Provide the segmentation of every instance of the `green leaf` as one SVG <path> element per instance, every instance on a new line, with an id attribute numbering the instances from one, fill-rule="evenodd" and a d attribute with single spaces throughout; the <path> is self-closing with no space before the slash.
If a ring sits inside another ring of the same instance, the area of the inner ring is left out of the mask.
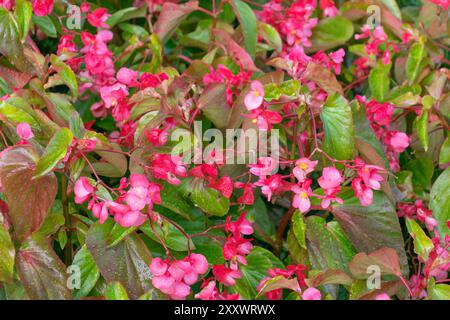
<path id="1" fill-rule="evenodd" d="M 69 88 L 73 97 L 77 97 L 78 95 L 78 85 L 76 76 L 72 69 L 67 65 L 63 62 L 59 60 L 58 56 L 54 55 L 52 55 L 50 59 L 51 62 L 53 67 L 58 73 L 61 79 Z"/>
<path id="2" fill-rule="evenodd" d="M 450 231 L 446 223 L 450 220 L 450 166 L 437 178 L 432 187 L 430 195 L 430 209 L 432 210 L 434 218 L 438 221 L 437 229 L 439 232 L 441 237 L 441 241 L 444 243 L 445 235 L 450 235 Z"/>
<path id="3" fill-rule="evenodd" d="M 210 265 L 216 265 L 223 264 L 225 261 L 222 252 L 222 246 L 214 242 L 209 243 L 201 244 L 196 244 L 196 248 L 195 252 L 204 255 Z"/>
<path id="4" fill-rule="evenodd" d="M 89 230 L 86 239 L 86 244 L 103 277 L 108 282 L 120 282 L 125 288 L 131 299 L 136 299 L 151 288 L 150 279 L 151 281 L 151 275 L 148 267 L 151 261 L 151 255 L 143 241 L 134 233 L 127 236 L 114 247 L 109 247 L 109 236 L 114 225 L 113 221 L 108 219 L 104 224 L 94 223 Z"/>
<path id="5" fill-rule="evenodd" d="M 229 210 L 230 206 L 230 201 L 226 198 L 221 195 L 217 190 L 211 188 L 203 187 L 199 187 L 192 190 L 190 194 L 190 198 L 194 205 L 198 207 L 205 212 L 211 215 L 218 216 L 223 216 L 227 214 Z"/>
<path id="6" fill-rule="evenodd" d="M 256 17 L 253 10 L 248 4 L 240 0 L 232 0 L 231 4 L 240 23 L 241 24 L 244 36 L 244 42 L 245 48 L 252 58 L 254 58 L 256 52 L 257 34 L 257 22 Z"/>
<path id="7" fill-rule="evenodd" d="M 74 136 L 78 139 L 83 139 L 86 131 L 84 125 L 83 121 L 79 113 L 75 111 L 70 115 L 69 120 L 69 127 Z"/>
<path id="8" fill-rule="evenodd" d="M 28 295 L 31 299 L 44 300 L 62 300 L 71 299 L 71 293 L 67 286 L 67 274 L 64 265 L 49 244 L 49 240 L 39 234 L 35 234 L 24 243 L 20 248 L 17 254 L 17 271 Z"/>
<path id="9" fill-rule="evenodd" d="M 11 63 L 21 71 L 27 72 L 33 70 L 33 66 L 29 63 L 25 55 L 24 47 L 22 45 L 21 41 L 21 36 L 19 33 L 19 27 L 17 22 L 14 18 L 13 14 L 4 8 L 2 6 L 0 9 L 0 34 L 2 35 L 0 39 L 0 53 L 4 55 Z"/>
<path id="10" fill-rule="evenodd" d="M 74 290 L 74 297 L 79 298 L 86 297 L 94 287 L 100 277 L 100 273 L 98 268 L 93 258 L 86 245 L 83 245 L 78 251 L 75 255 L 72 264 L 78 266 L 81 272 L 80 279 L 80 288 Z"/>
<path id="11" fill-rule="evenodd" d="M 43 176 L 47 174 L 54 169 L 58 162 L 64 158 L 72 142 L 73 136 L 72 132 L 67 128 L 61 128 L 51 139 L 39 161 L 37 164 L 34 177 L 35 179 Z"/>
<path id="12" fill-rule="evenodd" d="M 160 194 L 162 201 L 161 205 L 155 206 L 156 209 L 159 206 L 166 208 L 174 212 L 187 219 L 191 220 L 191 212 L 193 208 L 192 204 L 185 198 L 183 196 L 180 186 L 176 186 L 168 183 L 162 183 L 162 189 Z"/>
<path id="13" fill-rule="evenodd" d="M 295 211 L 292 217 L 292 229 L 295 236 L 299 245 L 303 248 L 306 249 L 306 227 L 305 220 L 302 213 L 297 210 L 298 211 Z"/>
<path id="14" fill-rule="evenodd" d="M 22 122 L 26 122 L 34 129 L 39 128 L 39 123 L 35 119 L 32 114 L 33 110 L 19 107 L 12 104 L 7 101 L 2 101 L 0 104 L 0 114 L 6 117 L 6 119 L 14 124 L 18 124 Z"/>
<path id="15" fill-rule="evenodd" d="M 25 0 L 17 0 L 15 5 L 15 9 L 14 10 L 22 42 L 24 42 L 28 34 L 28 33 L 30 26 L 32 15 L 32 6 L 30 2 Z"/>
<path id="16" fill-rule="evenodd" d="M 284 268 L 284 264 L 269 251 L 260 247 L 254 247 L 248 256 L 246 257 L 247 261 L 247 265 L 242 265 L 240 269 L 242 276 L 241 278 L 236 280 L 236 284 L 233 288 L 236 292 L 240 294 L 243 299 L 254 299 L 257 295 L 256 287 L 257 287 L 262 279 L 268 276 L 268 269 L 273 268 Z"/>
<path id="17" fill-rule="evenodd" d="M 342 194 L 340 195 L 344 200 L 344 205 L 337 205 L 332 207 L 332 212 L 338 221 L 344 232 L 348 237 L 359 252 L 371 252 L 384 247 L 395 249 L 399 255 L 403 273 L 407 275 L 408 269 L 407 259 L 404 247 L 404 242 L 395 208 L 388 198 L 381 191 L 375 191 L 373 195 L 373 203 L 369 206 L 365 207 L 360 204 L 357 198 Z"/>
<path id="18" fill-rule="evenodd" d="M 415 122 L 415 126 L 417 134 L 424 148 L 425 152 L 428 150 L 429 141 L 428 136 L 428 112 L 425 110 L 423 110 L 421 116 L 416 118 Z"/>
<path id="19" fill-rule="evenodd" d="M 420 194 L 424 191 L 429 189 L 431 185 L 431 181 L 434 171 L 434 164 L 432 160 L 428 158 L 424 157 L 420 157 L 413 160 L 407 163 L 406 167 L 409 171 L 413 172 L 412 182 L 414 189 L 415 193 Z"/>
<path id="20" fill-rule="evenodd" d="M 382 102 L 385 100 L 385 96 L 388 94 L 390 81 L 389 77 L 390 69 L 391 65 L 385 65 L 379 60 L 374 68 L 370 71 L 369 78 L 369 85 L 372 95 L 378 102 Z"/>
<path id="21" fill-rule="evenodd" d="M 407 59 L 406 64 L 406 74 L 410 84 L 415 83 L 418 76 L 423 68 L 422 62 L 426 55 L 425 41 L 422 37 L 418 42 L 414 43 L 410 48 Z"/>
<path id="22" fill-rule="evenodd" d="M 56 38 L 57 36 L 57 31 L 54 24 L 49 16 L 41 16 L 33 15 L 32 20 L 40 29 L 43 33 L 49 37 Z"/>
<path id="23" fill-rule="evenodd" d="M 450 285 L 446 284 L 435 284 L 435 281 L 433 277 L 432 279 L 428 285 L 428 291 L 427 289 L 428 294 L 428 298 L 432 300 L 450 300 Z"/>
<path id="24" fill-rule="evenodd" d="M 441 147 L 439 157 L 439 164 L 442 165 L 446 164 L 450 162 L 450 137 L 447 137 Z"/>
<path id="25" fill-rule="evenodd" d="M 408 231 L 414 240 L 414 252 L 420 256 L 424 262 L 428 260 L 429 253 L 434 249 L 434 245 L 430 238 L 426 234 L 416 221 L 408 218 L 405 218 L 406 226 Z"/>
<path id="26" fill-rule="evenodd" d="M 117 223 L 115 223 L 111 231 L 108 235 L 107 239 L 108 247 L 113 247 L 123 240 L 124 238 L 130 234 L 135 231 L 136 228 L 132 227 L 123 227 Z"/>
<path id="27" fill-rule="evenodd" d="M 18 145 L 3 151 L 0 156 L 0 179 L 2 182 L 3 192 L 5 196 L 15 233 L 19 241 L 22 241 L 35 231 L 39 230 L 57 194 L 57 181 L 54 173 L 49 173 L 35 179 L 33 177 L 35 173 L 34 168 L 39 157 L 36 150 L 30 145 Z"/>
<path id="28" fill-rule="evenodd" d="M 145 17 L 147 12 L 147 6 L 143 6 L 138 8 L 134 7 L 130 7 L 119 10 L 115 12 L 110 16 L 106 22 L 110 27 L 111 28 L 118 24 L 119 23 L 132 19 Z"/>
<path id="29" fill-rule="evenodd" d="M 349 240 L 343 234 L 336 221 L 327 223 L 324 218 L 317 216 L 311 216 L 306 219 L 306 235 L 309 259 L 313 268 L 318 270 L 333 269 L 340 269 L 347 270 L 347 266 L 356 252 Z"/>
<path id="30" fill-rule="evenodd" d="M 275 226 L 269 214 L 268 209 L 261 197 L 257 197 L 255 200 L 253 205 L 248 208 L 246 217 L 249 221 L 253 222 L 256 226 L 254 236 L 259 240 L 267 242 L 269 240 L 258 231 L 260 230 L 272 239 L 274 238 L 275 234 Z"/>
<path id="31" fill-rule="evenodd" d="M 155 232 L 152 229 L 149 223 L 147 222 L 139 228 L 145 233 L 145 234 L 153 240 L 159 243 L 159 240 L 155 233 L 160 237 L 167 247 L 173 250 L 178 251 L 188 251 L 188 239 L 184 236 L 182 232 L 170 223 L 166 221 L 162 221 L 162 226 L 155 226 Z M 190 247 L 192 250 L 196 248 L 191 239 L 190 242 Z"/>
<path id="32" fill-rule="evenodd" d="M 128 300 L 128 296 L 127 293 L 125 289 L 120 282 L 110 282 L 106 288 L 105 292 L 105 296 L 107 300 Z"/>
<path id="33" fill-rule="evenodd" d="M 268 43 L 270 47 L 274 49 L 278 52 L 282 52 L 282 40 L 278 32 L 272 25 L 260 22 L 259 25 L 259 31 L 262 38 Z"/>
<path id="34" fill-rule="evenodd" d="M 15 249 L 10 237 L 8 230 L 6 230 L 5 226 L 0 223 L 0 282 L 10 282 L 13 278 L 14 265 Z"/>
<path id="35" fill-rule="evenodd" d="M 340 15 L 335 17 L 321 19 L 317 25 L 313 29 L 313 33 L 311 38 L 312 46 L 306 50 L 309 52 L 313 52 L 321 50 L 328 50 L 342 45 L 346 43 L 352 37 L 354 30 L 353 23 L 349 20 Z"/>
<path id="36" fill-rule="evenodd" d="M 381 0 L 382 3 L 392 12 L 394 16 L 400 20 L 402 19 L 402 16 L 400 8 L 396 0 Z"/>
<path id="37" fill-rule="evenodd" d="M 322 109 L 321 116 L 325 132 L 324 149 L 329 155 L 336 159 L 343 160 L 352 158 L 355 152 L 354 127 L 351 108 L 345 98 L 336 93 L 328 97 Z"/>

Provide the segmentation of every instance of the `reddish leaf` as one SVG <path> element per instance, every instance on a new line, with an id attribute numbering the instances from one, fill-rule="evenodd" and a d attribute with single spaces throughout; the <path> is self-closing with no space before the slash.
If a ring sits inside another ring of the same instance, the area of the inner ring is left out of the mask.
<path id="1" fill-rule="evenodd" d="M 314 275 L 312 278 L 307 280 L 308 286 L 316 287 L 321 285 L 332 284 L 337 284 L 350 285 L 354 280 L 342 270 L 338 269 L 328 269 Z"/>
<path id="2" fill-rule="evenodd" d="M 228 54 L 233 60 L 237 64 L 243 68 L 248 70 L 255 71 L 260 71 L 255 65 L 251 57 L 244 48 L 240 46 L 233 40 L 229 34 L 222 30 L 215 30 L 214 33 L 219 44 L 222 44 L 226 50 Z"/>
<path id="3" fill-rule="evenodd" d="M 399 258 L 397 253 L 394 249 L 388 248 L 382 248 L 367 255 L 366 253 L 357 253 L 349 264 L 349 268 L 351 272 L 356 278 L 361 279 L 365 279 L 372 274 L 368 270 L 370 266 L 377 266 L 380 270 L 381 274 L 401 276 L 400 263 Z"/>
<path id="4" fill-rule="evenodd" d="M 162 10 L 154 27 L 154 31 L 161 41 L 163 43 L 168 40 L 177 27 L 187 15 L 193 11 L 197 10 L 198 6 L 198 1 L 191 1 L 181 5 L 175 3 L 169 2 L 165 2 L 163 5 Z"/>
<path id="5" fill-rule="evenodd" d="M 49 173 L 37 179 L 33 179 L 37 161 L 39 160 L 39 156 L 35 148 L 30 145 L 19 145 L 4 150 L 0 155 L 0 178 L 10 211 L 10 214 L 16 236 L 21 242 L 25 239 L 33 232 L 39 229 L 51 206 L 57 193 L 57 181 L 54 173 Z"/>
<path id="6" fill-rule="evenodd" d="M 49 241 L 39 234 L 35 234 L 23 244 L 17 254 L 16 263 L 18 273 L 28 295 L 31 299 L 44 300 L 64 300 L 71 299 L 71 293 L 67 286 L 67 274 L 64 265 L 50 246 Z"/>
<path id="7" fill-rule="evenodd" d="M 231 108 L 228 104 L 226 96 L 226 89 L 225 84 L 212 84 L 207 86 L 200 97 L 198 103 L 198 107 L 201 108 L 202 112 L 218 129 L 222 129 L 226 128 L 228 119 L 231 112 Z"/>
<path id="8" fill-rule="evenodd" d="M 22 72 L 18 72 L 0 65 L 0 77 L 2 77 L 10 87 L 22 89 L 25 86 L 32 77 L 30 74 Z"/>
<path id="9" fill-rule="evenodd" d="M 305 71 L 304 75 L 305 79 L 310 80 L 314 82 L 321 88 L 328 93 L 332 94 L 336 92 L 340 94 L 340 95 L 344 95 L 343 90 L 341 84 L 337 80 L 334 74 L 329 70 L 321 65 L 313 62 L 309 62 Z"/>

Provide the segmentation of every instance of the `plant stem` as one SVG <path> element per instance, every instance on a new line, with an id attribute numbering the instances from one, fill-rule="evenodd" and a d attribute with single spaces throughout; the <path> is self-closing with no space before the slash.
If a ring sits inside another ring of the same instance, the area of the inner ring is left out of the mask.
<path id="1" fill-rule="evenodd" d="M 66 265 L 70 265 L 72 262 L 72 253 L 71 230 L 71 224 L 68 205 L 67 190 L 67 186 L 68 182 L 67 178 L 63 172 L 61 175 L 60 183 L 61 191 L 61 199 L 64 217 L 65 219 L 65 224 L 67 235 L 67 242 L 65 248 L 65 261 Z"/>

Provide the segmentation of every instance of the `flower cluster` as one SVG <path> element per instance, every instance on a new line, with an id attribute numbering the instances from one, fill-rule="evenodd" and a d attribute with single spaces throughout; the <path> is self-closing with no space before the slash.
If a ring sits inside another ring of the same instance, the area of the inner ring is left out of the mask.
<path id="1" fill-rule="evenodd" d="M 100 223 L 104 223 L 110 214 L 114 216 L 114 220 L 123 227 L 138 226 L 144 223 L 148 217 L 140 211 L 146 208 L 147 214 L 151 215 L 153 211 L 153 204 L 161 204 L 161 199 L 160 195 L 161 187 L 159 184 L 149 182 L 145 176 L 141 174 L 131 174 L 128 184 L 125 178 L 122 179 L 118 191 L 120 194 L 115 201 L 101 198 L 101 195 L 98 195 L 98 188 L 95 188 L 87 178 L 82 177 L 76 182 L 74 187 L 75 197 L 75 203 L 80 204 L 89 200 L 88 208 L 90 209 L 95 217 L 99 219 Z M 130 188 L 126 191 L 124 189 L 128 187 Z"/>
<path id="2" fill-rule="evenodd" d="M 228 217 L 225 225 L 225 229 L 229 234 L 223 248 L 222 253 L 225 260 L 228 261 L 228 266 L 224 265 L 214 265 L 212 269 L 213 274 L 216 280 L 226 286 L 231 286 L 235 285 L 237 279 L 241 278 L 241 273 L 239 270 L 239 263 L 246 265 L 247 263 L 245 256 L 249 254 L 252 248 L 251 239 L 247 239 L 243 238 L 243 235 L 251 235 L 253 232 L 253 228 L 250 222 L 245 217 L 247 213 L 242 213 L 237 221 L 231 222 L 231 216 Z"/>
<path id="3" fill-rule="evenodd" d="M 381 57 L 382 63 L 386 65 L 391 62 L 391 58 L 392 52 L 399 52 L 398 46 L 393 42 L 388 40 L 388 38 L 382 26 L 377 26 L 372 33 L 372 28 L 368 25 L 364 25 L 361 29 L 362 33 L 355 35 L 355 39 L 368 39 L 367 44 L 365 44 L 365 50 L 367 55 L 371 55 L 377 57 Z M 382 47 L 385 49 L 380 49 Z"/>
<path id="4" fill-rule="evenodd" d="M 388 102 L 380 103 L 373 99 L 369 101 L 364 97 L 360 96 L 355 97 L 366 110 L 367 117 L 375 134 L 380 141 L 382 141 L 386 149 L 386 155 L 388 158 L 391 171 L 399 171 L 398 155 L 404 151 L 409 146 L 410 138 L 403 132 L 396 130 L 392 130 L 391 127 L 394 111 L 394 106 Z"/>
<path id="5" fill-rule="evenodd" d="M 159 258 L 154 258 L 151 263 L 150 270 L 153 276 L 152 281 L 153 286 L 169 296 L 172 299 L 178 300 L 185 299 L 190 294 L 191 290 L 190 286 L 196 283 L 201 275 L 205 274 L 208 269 L 208 263 L 205 257 L 201 254 L 193 253 L 181 260 L 176 260 L 172 261 Z"/>

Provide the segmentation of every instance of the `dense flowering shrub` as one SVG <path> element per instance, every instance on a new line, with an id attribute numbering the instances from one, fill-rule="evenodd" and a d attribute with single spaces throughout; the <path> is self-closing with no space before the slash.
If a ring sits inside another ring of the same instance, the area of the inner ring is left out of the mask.
<path id="1" fill-rule="evenodd" d="M 0 299 L 82 299 L 88 297 L 112 299 L 196 299 L 208 300 L 275 299 L 319 300 L 324 299 L 450 299 L 449 273 L 450 263 L 450 81 L 449 0 L 395 1 L 272 0 L 176 1 L 98 1 L 0 0 Z"/>

